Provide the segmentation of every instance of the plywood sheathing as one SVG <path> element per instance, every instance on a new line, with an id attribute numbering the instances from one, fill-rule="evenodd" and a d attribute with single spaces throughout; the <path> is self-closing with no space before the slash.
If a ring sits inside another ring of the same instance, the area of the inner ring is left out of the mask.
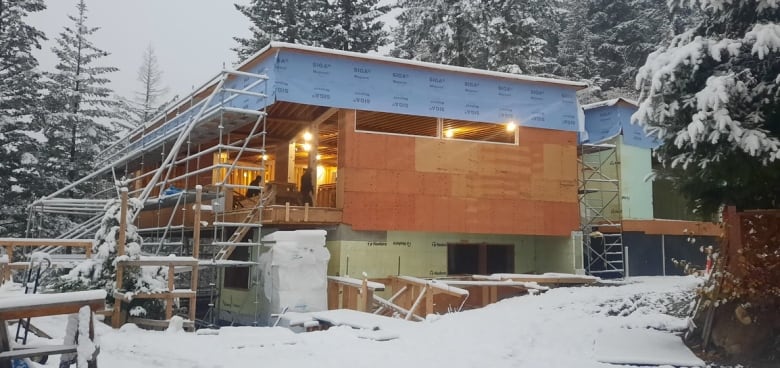
<path id="1" fill-rule="evenodd" d="M 530 128 L 520 128 L 520 145 L 506 145 L 354 132 L 354 112 L 341 112 L 340 117 L 339 157 L 340 163 L 339 184 L 344 212 L 344 221 L 356 230 L 393 230 L 547 235 L 567 236 L 578 227 L 576 133 Z"/>
<path id="2" fill-rule="evenodd" d="M 623 231 L 632 231 L 643 232 L 647 234 L 662 235 L 685 235 L 708 236 L 722 236 L 723 230 L 720 225 L 716 223 L 692 221 L 653 219 L 655 220 L 623 220 Z M 604 232 L 609 232 L 605 228 Z"/>

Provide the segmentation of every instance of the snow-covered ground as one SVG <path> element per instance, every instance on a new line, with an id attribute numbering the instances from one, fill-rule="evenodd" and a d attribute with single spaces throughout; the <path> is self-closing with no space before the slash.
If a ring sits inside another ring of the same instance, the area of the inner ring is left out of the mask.
<path id="1" fill-rule="evenodd" d="M 393 323 L 388 328 L 399 338 L 388 341 L 377 341 L 367 338 L 368 333 L 346 327 L 335 327 L 325 331 L 296 334 L 284 328 L 229 327 L 221 329 L 218 335 L 204 335 L 182 332 L 154 332 L 141 330 L 131 324 L 117 331 L 99 323 L 97 329 L 100 345 L 99 365 L 105 367 L 236 367 L 253 366 L 276 367 L 345 367 L 402 368 L 423 366 L 432 367 L 544 367 L 548 368 L 619 367 L 599 362 L 594 346 L 601 335 L 616 329 L 654 329 L 666 331 L 679 331 L 686 328 L 687 320 L 666 314 L 675 305 L 674 310 L 686 309 L 692 298 L 692 290 L 701 280 L 693 277 L 632 278 L 628 283 L 613 286 L 557 288 L 540 295 L 511 298 L 481 309 L 439 316 L 417 323 Z M 65 316 L 33 319 L 33 324 L 57 338 L 61 338 L 64 331 Z M 46 365 L 57 367 L 58 357 L 53 357 Z M 637 342 L 638 351 L 644 348 Z"/>

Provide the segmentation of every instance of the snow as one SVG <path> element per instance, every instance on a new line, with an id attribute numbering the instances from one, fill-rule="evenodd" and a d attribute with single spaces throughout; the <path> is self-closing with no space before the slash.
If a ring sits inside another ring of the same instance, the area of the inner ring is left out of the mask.
<path id="1" fill-rule="evenodd" d="M 770 50 L 775 52 L 780 51 L 780 25 L 773 23 L 767 24 L 756 24 L 751 31 L 747 32 L 744 39 L 754 41 L 751 52 L 754 54 L 758 54 L 759 59 L 763 59 L 770 51 Z"/>
<path id="2" fill-rule="evenodd" d="M 595 349 L 597 360 L 604 363 L 642 365 L 664 365 L 694 367 L 700 367 L 705 365 L 703 361 L 694 355 L 683 343 L 680 337 L 664 332 L 652 330 L 624 329 L 615 329 L 602 332 L 596 340 Z"/>
<path id="3" fill-rule="evenodd" d="M 629 104 L 634 106 L 638 106 L 638 102 L 630 99 L 620 97 L 614 99 L 606 100 L 592 103 L 584 105 L 581 108 L 584 110 L 588 110 L 597 108 L 602 107 L 608 107 L 613 106 L 622 101 Z"/>
<path id="4" fill-rule="evenodd" d="M 685 325 L 686 319 L 665 315 L 668 304 L 689 300 L 701 279 L 690 277 L 633 277 L 630 282 L 607 287 L 591 287 L 557 288 L 540 295 L 509 298 L 481 309 L 443 315 L 417 323 L 391 320 L 395 324 L 383 323 L 378 331 L 339 326 L 327 330 L 296 334 L 287 328 L 275 327 L 223 327 L 218 334 L 171 333 L 141 330 L 134 325 L 125 325 L 118 331 L 98 322 L 96 329 L 100 344 L 99 365 L 120 368 L 147 366 L 162 366 L 172 368 L 199 367 L 242 367 L 246 366 L 342 368 L 346 366 L 382 368 L 415 367 L 423 365 L 453 368 L 477 367 L 558 368 L 585 368 L 630 367 L 601 363 L 594 347 L 597 340 L 602 341 L 605 331 L 617 331 L 628 328 L 640 330 L 667 325 L 677 327 Z M 58 339 L 62 337 L 66 318 L 62 317 L 35 318 L 32 323 Z M 350 320 L 338 311 L 333 311 L 333 319 Z M 57 359 L 50 357 L 46 367 L 57 367 Z M 640 346 L 630 350 L 640 356 Z M 667 352 L 656 352 L 655 356 L 667 356 Z M 661 332 L 678 340 L 671 332 Z"/>
<path id="5" fill-rule="evenodd" d="M 27 136 L 32 139 L 41 144 L 44 144 L 48 142 L 48 138 L 44 134 L 43 130 L 39 131 L 34 131 L 20 130 L 19 132 Z"/>
<path id="6" fill-rule="evenodd" d="M 89 290 L 87 291 L 80 291 L 55 294 L 35 294 L 1 297 L 0 300 L 0 309 L 7 309 L 23 307 L 33 305 L 54 304 L 76 302 L 86 300 L 94 300 L 105 299 L 107 293 L 103 290 Z"/>
<path id="7" fill-rule="evenodd" d="M 90 329 L 90 319 L 92 318 L 92 314 L 88 306 L 84 306 L 79 310 L 78 317 L 78 331 L 77 360 L 77 368 L 88 368 L 87 360 L 90 360 L 98 346 L 91 340 L 89 335 Z"/>
<path id="8" fill-rule="evenodd" d="M 413 327 L 416 323 L 401 319 L 393 318 L 345 309 L 340 309 L 309 313 L 313 319 L 329 323 L 336 326 L 343 325 L 355 328 L 369 330 L 382 330 L 398 332 L 406 330 Z"/>

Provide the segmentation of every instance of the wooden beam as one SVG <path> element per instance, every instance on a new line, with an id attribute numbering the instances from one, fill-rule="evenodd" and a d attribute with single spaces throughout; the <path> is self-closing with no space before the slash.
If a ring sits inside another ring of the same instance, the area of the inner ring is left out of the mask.
<path id="1" fill-rule="evenodd" d="M 28 247 L 26 246 L 35 247 L 51 246 L 74 247 L 90 247 L 94 244 L 91 240 L 73 239 L 52 239 L 30 238 L 0 238 L 0 246 L 7 247 Z"/>
<path id="2" fill-rule="evenodd" d="M 187 257 L 184 259 L 176 259 L 176 257 L 169 257 L 172 259 L 166 260 L 167 259 L 137 260 L 130 260 L 120 261 L 116 264 L 121 264 L 127 266 L 198 266 L 198 260 Z"/>
<path id="3" fill-rule="evenodd" d="M 172 265 L 168 265 L 168 278 L 167 283 L 168 283 L 167 287 L 169 292 L 174 290 L 175 271 L 175 267 Z M 172 316 L 172 310 L 173 298 L 171 297 L 167 297 L 165 303 L 165 315 L 166 320 L 170 320 Z"/>
<path id="4" fill-rule="evenodd" d="M 121 187 L 121 199 L 120 216 L 119 223 L 120 221 L 117 255 L 122 257 L 125 253 L 126 238 L 127 224 L 127 217 L 128 195 L 128 189 L 125 187 Z"/>
<path id="5" fill-rule="evenodd" d="M 4 321 L 8 320 L 56 315 L 78 313 L 81 307 L 88 306 L 93 310 L 101 310 L 105 308 L 105 299 L 98 299 L 96 300 L 84 300 L 56 303 L 8 308 L 0 308 L 0 320 Z"/>

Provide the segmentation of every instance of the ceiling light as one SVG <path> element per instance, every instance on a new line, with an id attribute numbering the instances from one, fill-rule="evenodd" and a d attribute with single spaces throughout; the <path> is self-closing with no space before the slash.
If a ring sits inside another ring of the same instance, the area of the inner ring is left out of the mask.
<path id="1" fill-rule="evenodd" d="M 302 146 L 303 150 L 307 152 L 311 150 L 311 144 L 307 143 L 304 143 Z"/>
<path id="2" fill-rule="evenodd" d="M 312 138 L 312 134 L 310 132 L 306 131 L 303 135 L 304 142 L 305 141 L 310 141 Z"/>

